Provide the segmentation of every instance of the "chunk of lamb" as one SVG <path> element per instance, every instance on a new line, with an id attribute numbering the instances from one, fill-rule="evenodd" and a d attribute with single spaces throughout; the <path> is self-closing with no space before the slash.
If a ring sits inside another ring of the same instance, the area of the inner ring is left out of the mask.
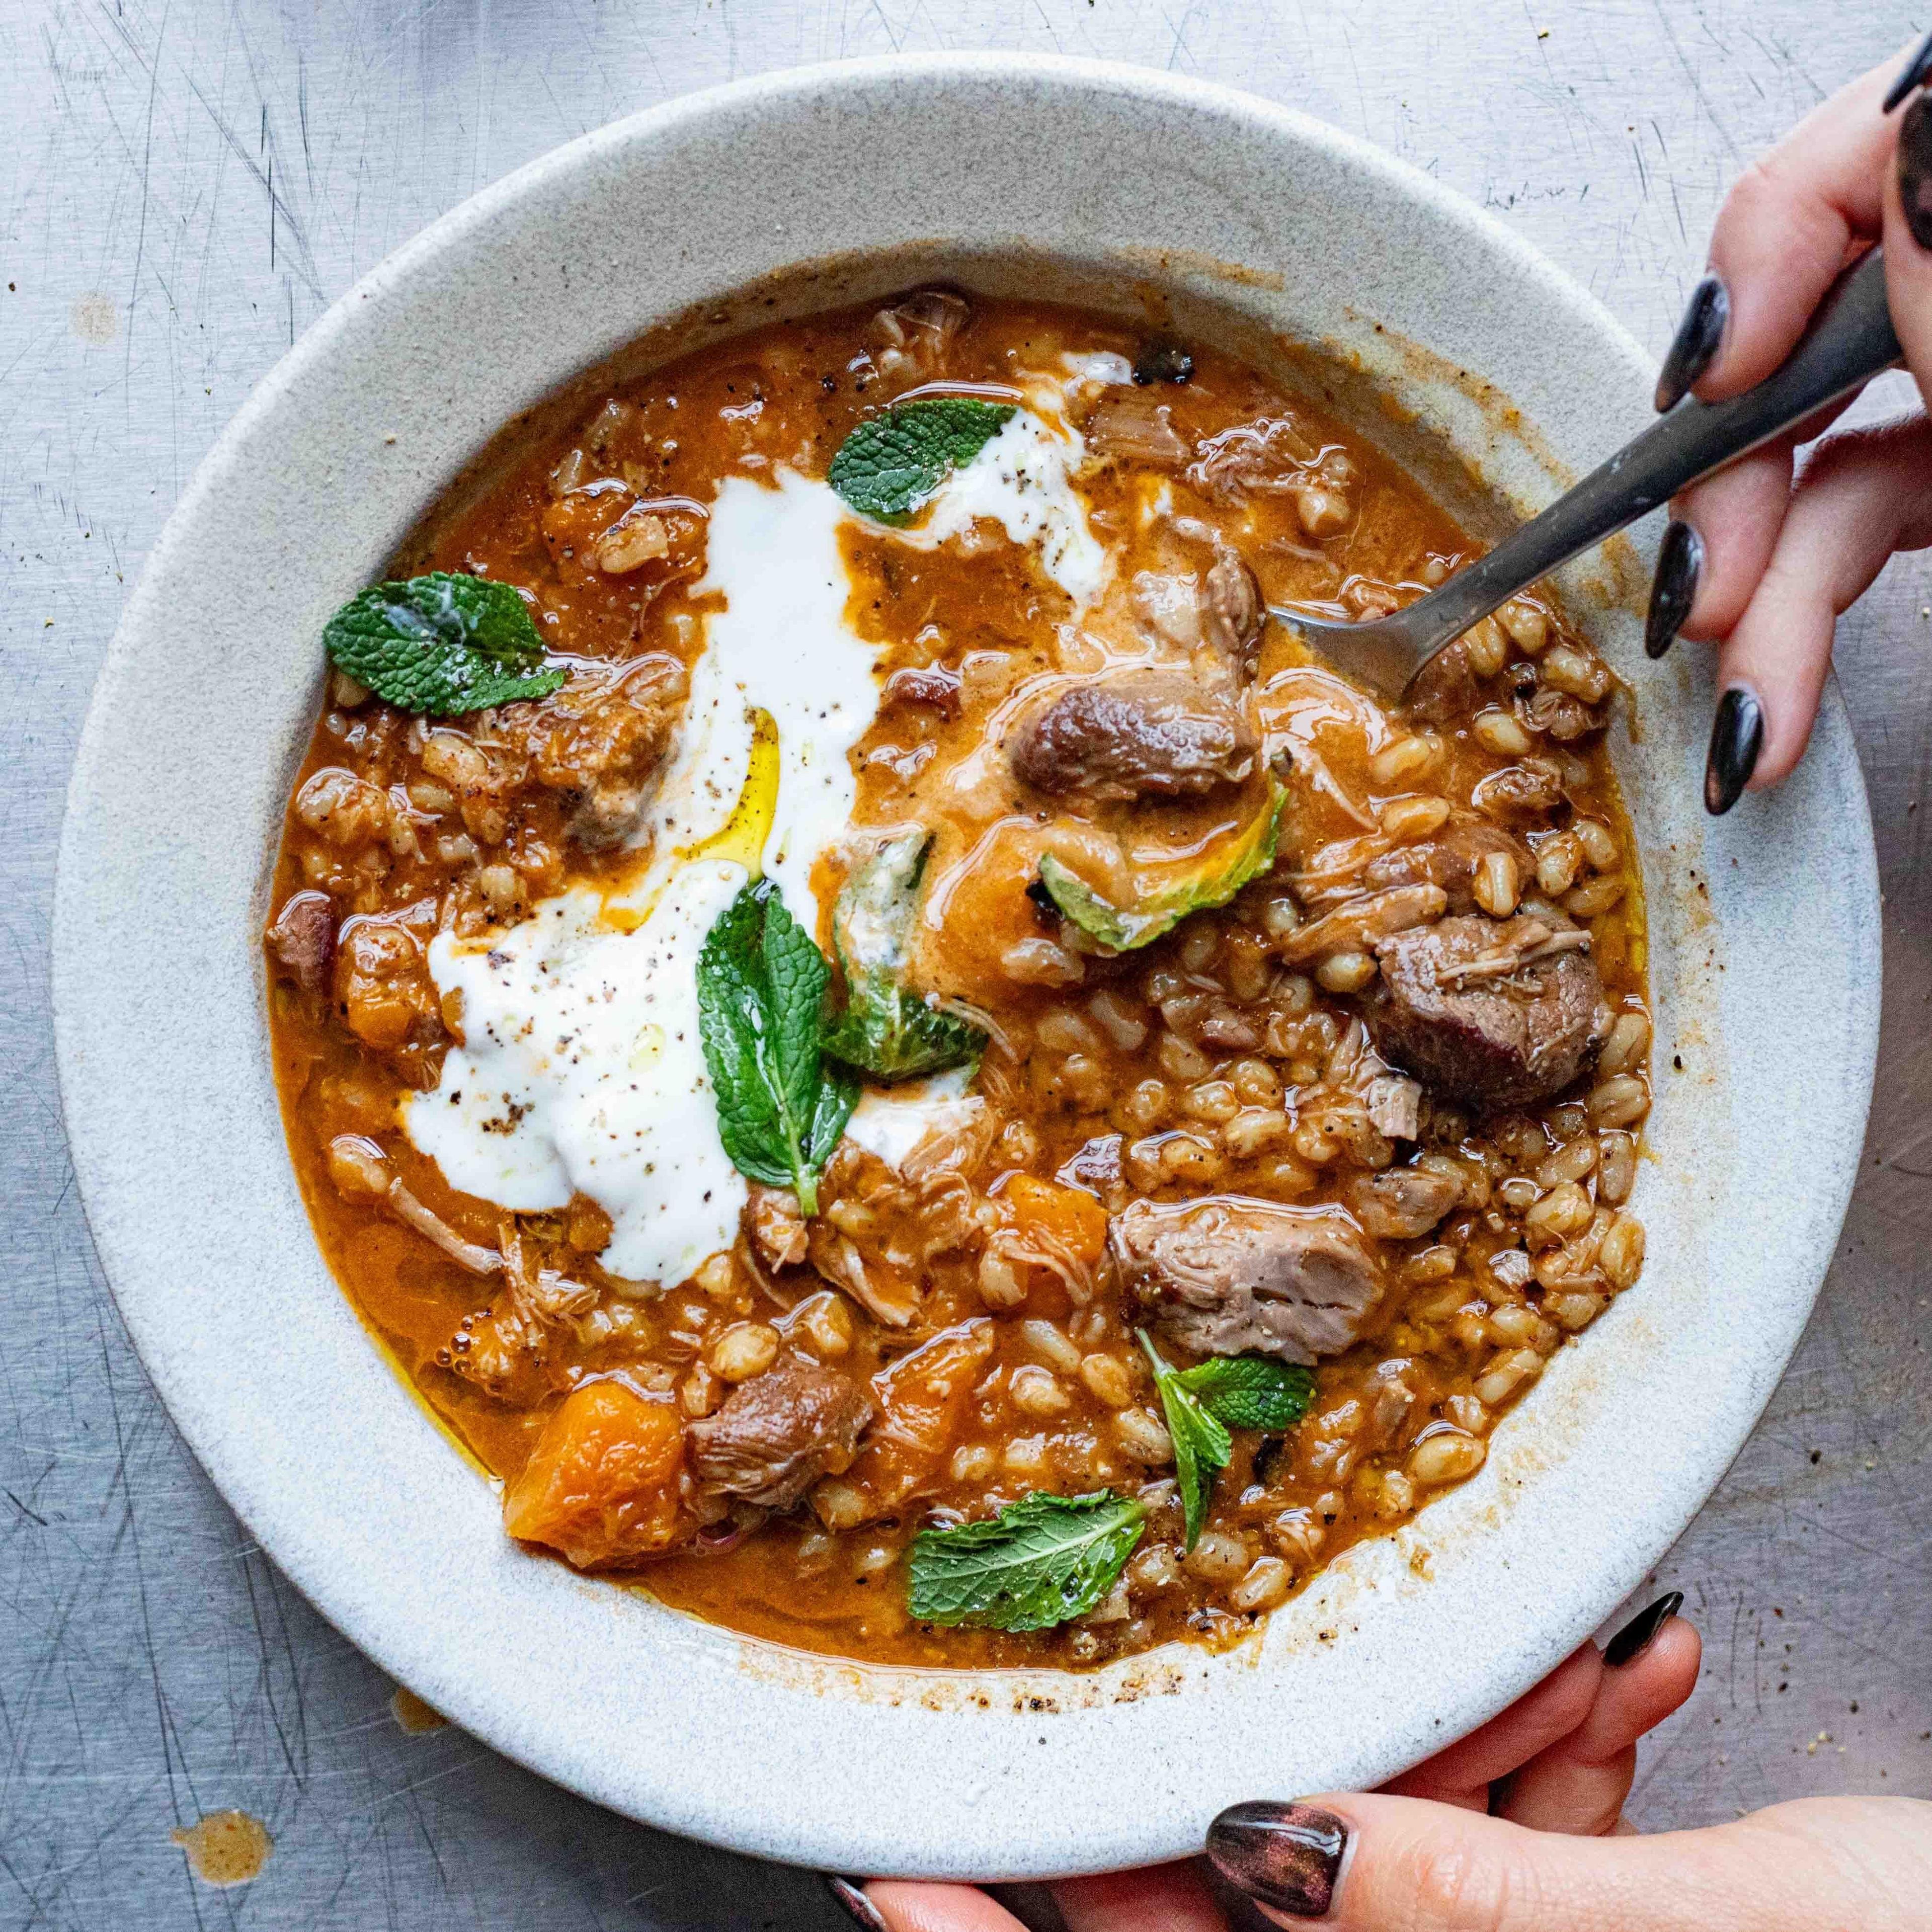
<path id="1" fill-rule="evenodd" d="M 687 1432 L 692 1467 L 700 1480 L 713 1490 L 772 1510 L 788 1510 L 822 1474 L 842 1473 L 852 1462 L 859 1437 L 873 1416 L 873 1404 L 863 1390 L 842 1374 L 802 1360 L 793 1359 L 739 1385 L 714 1416 L 691 1424 Z"/>
<path id="2" fill-rule="evenodd" d="M 1138 1202 L 1112 1220 L 1108 1240 L 1120 1280 L 1131 1298 L 1183 1347 L 1203 1354 L 1262 1353 L 1304 1366 L 1351 1346 L 1379 1301 L 1384 1288 L 1382 1270 L 1354 1221 L 1337 1208 L 1300 1208 L 1247 1196 L 1217 1196 L 1174 1205 Z"/>
<path id="3" fill-rule="evenodd" d="M 1024 782 L 1054 796 L 1074 793 L 1095 801 L 1201 796 L 1249 778 L 1259 750 L 1258 736 L 1240 705 L 1230 698 L 1213 694 L 1185 673 L 1150 668 L 1130 670 L 1070 688 L 1031 713 L 1007 736 L 1006 749 L 1013 770 Z"/>
<path id="4" fill-rule="evenodd" d="M 1400 1240 L 1415 1238 L 1433 1229 L 1460 1201 L 1462 1189 L 1454 1178 L 1443 1172 L 1418 1166 L 1405 1166 L 1356 1176 L 1349 1186 L 1349 1198 L 1358 1220 L 1370 1233 L 1382 1238 Z"/>
<path id="5" fill-rule="evenodd" d="M 305 890 L 290 895 L 268 928 L 265 939 L 273 956 L 306 992 L 317 993 L 327 983 L 334 952 L 335 922 L 332 902 L 326 892 Z"/>
<path id="6" fill-rule="evenodd" d="M 1440 1094 L 1484 1108 L 1533 1106 L 1566 1088 L 1594 1059 L 1602 1042 L 1598 1024 L 1603 994 L 1587 932 L 1552 917 L 1520 915 L 1502 921 L 1468 915 L 1394 934 L 1376 944 L 1382 977 L 1364 1012 L 1379 1052 Z"/>

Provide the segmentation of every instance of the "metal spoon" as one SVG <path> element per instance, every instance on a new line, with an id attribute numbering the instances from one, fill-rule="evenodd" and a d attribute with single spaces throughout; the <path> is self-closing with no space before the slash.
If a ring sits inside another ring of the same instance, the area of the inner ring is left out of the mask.
<path id="1" fill-rule="evenodd" d="M 1402 610 L 1372 621 L 1351 622 L 1318 617 L 1292 606 L 1270 606 L 1270 614 L 1301 633 L 1340 669 L 1391 696 L 1406 693 L 1429 659 L 1510 598 L 1578 554 L 1626 527 L 1689 485 L 1779 435 L 1898 362 L 1902 354 L 1888 309 L 1882 249 L 1874 248 L 1837 282 L 1788 360 L 1756 387 L 1713 405 L 1688 397 L 1562 496 L 1483 556 Z"/>

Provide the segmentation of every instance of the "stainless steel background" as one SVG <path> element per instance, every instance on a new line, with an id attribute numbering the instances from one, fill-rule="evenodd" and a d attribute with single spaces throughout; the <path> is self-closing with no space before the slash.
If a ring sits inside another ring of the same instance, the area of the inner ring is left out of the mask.
<path id="1" fill-rule="evenodd" d="M 951 47 L 1057 50 L 1156 64 L 1250 87 L 1390 147 L 1494 212 L 1593 290 L 1654 349 L 1667 340 L 1726 180 L 1822 97 L 1927 23 L 1868 0 L 0 0 L 0 1928 L 591 1928 L 844 1925 L 812 1879 L 671 1840 L 566 1796 L 453 1729 L 410 1738 L 389 1717 L 390 1683 L 316 1616 L 244 1535 L 176 1437 L 118 1325 L 76 1203 L 58 1114 L 47 1011 L 47 920 L 63 787 L 92 680 L 128 584 L 196 461 L 252 386 L 322 308 L 391 248 L 476 188 L 565 139 L 680 92 L 764 69 L 852 55 Z M 1932 1092 L 1932 857 L 1924 848 L 1932 569 L 1904 559 L 1841 627 L 1840 663 L 1861 736 L 1888 899 L 1884 1050 L 1864 1174 L 1826 1292 L 1792 1371 L 1730 1478 L 1658 1574 L 1686 1592 L 1708 1645 L 1699 1694 L 1646 1750 L 1635 1813 L 1648 1826 L 1696 1823 L 1808 1792 L 1932 1792 L 1932 1561 L 1928 1556 Z M 195 1883 L 170 1831 L 225 1806 L 263 1817 L 277 1845 L 260 1881 L 224 1893 Z"/>

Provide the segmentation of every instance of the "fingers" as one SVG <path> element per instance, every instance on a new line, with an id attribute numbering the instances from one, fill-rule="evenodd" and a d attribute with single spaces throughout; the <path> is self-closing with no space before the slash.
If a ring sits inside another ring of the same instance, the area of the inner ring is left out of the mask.
<path id="1" fill-rule="evenodd" d="M 1140 1870 L 1063 1882 L 1054 1888 L 1054 1897 L 1069 1932 L 1224 1932 L 1225 1922 L 1198 1864 L 1182 1862 Z"/>
<path id="2" fill-rule="evenodd" d="M 1209 1833 L 1209 1856 L 1226 1877 L 1286 1928 L 1316 1921 L 1337 1932 L 1822 1932 L 1822 1928 L 1899 1932 L 1923 1921 L 1922 1903 L 1932 1870 L 1932 1806 L 1908 1800 L 1807 1801 L 1708 1830 L 1647 1837 L 1578 1837 L 1540 1832 L 1450 1806 L 1385 1796 L 1324 1796 L 1288 1806 L 1239 1806 L 1216 1820 Z"/>
<path id="3" fill-rule="evenodd" d="M 1932 540 L 1932 436 L 1922 416 L 1903 424 L 1839 434 L 1817 446 L 1791 500 L 1766 572 L 1720 650 L 1719 736 L 1714 736 L 1706 802 L 1713 811 L 1726 811 L 1748 782 L 1754 788 L 1776 784 L 1790 772 L 1806 745 L 1829 661 L 1835 618 L 1868 586 L 1894 549 L 1922 548 Z M 1754 711 L 1761 742 L 1750 746 Z"/>
<path id="4" fill-rule="evenodd" d="M 1722 637 L 1736 623 L 1771 558 L 1789 502 L 1792 469 L 1792 446 L 1782 440 L 1748 455 L 1688 491 L 1672 506 L 1672 522 L 1695 532 L 1694 555 L 1678 549 L 1670 538 L 1660 555 L 1646 630 L 1646 646 L 1652 657 L 1660 656 L 1678 634 L 1703 640 Z"/>
<path id="5" fill-rule="evenodd" d="M 1922 398 L 1932 399 L 1932 100 L 1922 94 L 1915 98 L 1899 118 L 1898 165 L 1885 181 L 1884 230 L 1888 296 L 1894 325 Z"/>
<path id="6" fill-rule="evenodd" d="M 1604 1654 L 1587 1643 L 1538 1685 L 1488 1724 L 1382 1788 L 1388 1794 L 1422 1798 L 1482 1811 L 1490 1809 L 1492 1785 L 1508 1779 L 1498 1809 L 1502 1815 L 1542 1830 L 1595 1834 L 1614 1827 L 1634 1769 L 1634 1745 L 1646 1731 L 1681 1705 L 1694 1686 L 1701 1648 L 1694 1628 L 1670 1614 L 1682 1599 L 1673 1594 L 1640 1616 Z M 1607 1661 L 1626 1638 L 1636 1640 L 1620 1668 Z M 1654 1629 L 1649 1625 L 1660 1612 L 1665 1619 Z"/>
<path id="7" fill-rule="evenodd" d="M 833 1894 L 856 1924 L 872 1932 L 1026 1932 L 1020 1921 L 977 1888 L 963 1886 L 875 1880 L 861 1889 L 849 1880 L 832 1880 Z"/>
<path id="8" fill-rule="evenodd" d="M 1524 1765 L 1510 1780 L 1498 1812 L 1511 1821 L 1538 1831 L 1600 1835 L 1616 1828 L 1634 1774 L 1637 1740 L 1685 1702 L 1695 1685 L 1701 1654 L 1700 1641 L 1693 1625 L 1672 1617 L 1627 1665 L 1602 1671 L 1593 1702 L 1582 1722 Z"/>
<path id="9" fill-rule="evenodd" d="M 1224 1932 L 1225 1922 L 1198 1864 L 1181 1863 L 1064 1882 L 1054 1887 L 1054 1898 L 1069 1932 Z M 1024 1932 L 1020 1922 L 982 1892 L 969 1886 L 874 1880 L 861 1892 L 846 1881 L 834 1881 L 834 1894 L 858 1924 L 872 1932 Z"/>
<path id="10" fill-rule="evenodd" d="M 1582 1724 L 1591 1712 L 1604 1672 L 1601 1657 L 1593 1645 L 1586 1643 L 1540 1682 L 1487 1724 L 1383 1787 L 1386 1792 L 1487 1810 L 1492 1783 L 1513 1772 Z"/>
<path id="11" fill-rule="evenodd" d="M 1728 309 L 1714 356 L 1693 380 L 1696 394 L 1707 401 L 1733 394 L 1763 380 L 1786 358 L 1826 289 L 1844 267 L 1855 244 L 1876 237 L 1880 226 L 1882 184 L 1889 170 L 1895 127 L 1881 111 L 1895 62 L 1857 80 L 1817 108 L 1742 177 L 1729 194 L 1713 232 L 1708 259 Z M 1701 290 L 1672 353 L 1688 349 L 1691 362 L 1710 334 L 1712 296 Z"/>

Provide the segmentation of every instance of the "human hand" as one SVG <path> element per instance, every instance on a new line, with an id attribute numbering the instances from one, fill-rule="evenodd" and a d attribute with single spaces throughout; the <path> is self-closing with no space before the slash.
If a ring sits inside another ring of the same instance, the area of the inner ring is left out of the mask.
<path id="1" fill-rule="evenodd" d="M 1238 1807 L 1217 1820 L 1209 1836 L 1209 1856 L 1226 1882 L 1281 1910 L 1291 1883 L 1304 1905 L 1334 1892 L 1338 1912 L 1354 1913 L 1357 1890 L 1372 1896 L 1361 1915 L 1332 1922 L 1384 1932 L 1439 1923 L 1419 1913 L 1430 1894 L 1419 1892 L 1406 1918 L 1396 1914 L 1394 1898 L 1413 1846 L 1450 1860 L 1465 1831 L 1510 1874 L 1536 1872 L 1540 1835 L 1627 1832 L 1620 1811 L 1634 1774 L 1637 1739 L 1688 1698 L 1696 1677 L 1700 1648 L 1695 1630 L 1674 1614 L 1682 1600 L 1673 1594 L 1642 1612 L 1600 1652 L 1588 1643 L 1498 1718 L 1372 1796 Z M 1219 1932 L 1224 1924 L 1207 1868 L 1197 1862 L 1060 1883 L 1054 1895 L 1070 1932 Z M 863 1891 L 842 1880 L 833 1887 L 855 1918 L 874 1932 L 1020 1932 L 1017 1920 L 984 1893 L 964 1886 L 877 1880 Z M 1502 1833 L 1515 1862 L 1506 1866 L 1485 1834 Z M 1323 1852 L 1321 1825 L 1309 1826 L 1318 1812 L 1337 1834 Z M 1431 1868 L 1415 1867 L 1419 1884 L 1439 1883 Z M 1443 1918 L 1444 1928 L 1480 1925 L 1481 1920 Z M 1554 1921 L 1534 1932 L 1566 1932 Z"/>
<path id="2" fill-rule="evenodd" d="M 1676 634 L 1719 642 L 1719 700 L 1706 769 L 1706 803 L 1713 814 L 1728 811 L 1744 789 L 1775 784 L 1793 769 L 1808 741 L 1830 657 L 1835 619 L 1868 587 L 1892 552 L 1932 544 L 1932 435 L 1925 416 L 1829 436 L 1813 451 L 1794 484 L 1794 448 L 1823 430 L 1844 403 L 1688 490 L 1676 503 L 1660 551 L 1646 640 L 1652 656 L 1660 656 Z M 1760 382 L 1786 358 L 1823 294 L 1850 261 L 1882 238 L 1892 317 L 1922 397 L 1932 396 L 1932 98 L 1918 94 L 1900 115 L 1895 104 L 1932 77 L 1932 36 L 1906 62 L 1873 71 L 1826 101 L 1745 174 L 1730 193 L 1712 234 L 1708 274 L 1696 290 L 1660 377 L 1657 405 L 1666 409 L 1689 391 L 1713 403 Z"/>

